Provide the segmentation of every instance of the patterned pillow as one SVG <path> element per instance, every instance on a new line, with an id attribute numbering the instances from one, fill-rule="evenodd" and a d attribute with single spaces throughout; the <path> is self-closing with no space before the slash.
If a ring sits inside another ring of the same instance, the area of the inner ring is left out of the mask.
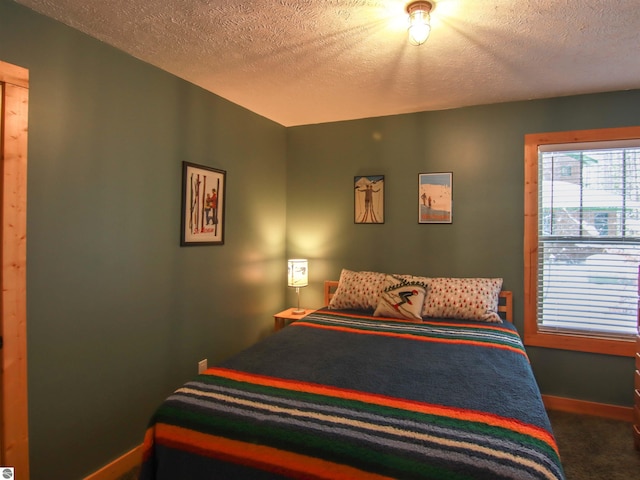
<path id="1" fill-rule="evenodd" d="M 384 282 L 384 286 L 379 302 L 373 316 L 380 316 L 416 320 L 422 320 L 421 313 L 425 297 L 427 286 L 424 282 L 417 281 L 392 275 L 387 275 Z"/>
<path id="2" fill-rule="evenodd" d="M 449 318 L 497 323 L 503 323 L 498 313 L 498 296 L 503 284 L 503 278 L 430 278 L 429 283 L 429 291 L 422 312 L 422 316 L 437 318 Z"/>
<path id="3" fill-rule="evenodd" d="M 377 306 L 385 277 L 385 273 L 370 272 L 366 271 L 358 272 L 343 269 L 341 273 L 338 286 L 329 304 L 329 309 L 345 309 L 374 310 Z"/>

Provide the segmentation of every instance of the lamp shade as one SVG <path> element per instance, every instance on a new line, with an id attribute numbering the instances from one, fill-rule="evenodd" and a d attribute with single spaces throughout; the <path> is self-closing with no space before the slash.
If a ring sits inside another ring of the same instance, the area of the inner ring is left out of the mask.
<path id="1" fill-rule="evenodd" d="M 288 259 L 288 286 L 293 287 L 303 287 L 308 285 L 308 261 L 305 259 Z"/>

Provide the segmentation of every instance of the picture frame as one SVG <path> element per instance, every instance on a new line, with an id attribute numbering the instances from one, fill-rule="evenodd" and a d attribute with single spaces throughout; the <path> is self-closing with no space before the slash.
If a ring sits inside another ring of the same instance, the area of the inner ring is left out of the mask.
<path id="1" fill-rule="evenodd" d="M 425 224 L 448 224 L 452 223 L 452 206 L 453 202 L 452 187 L 452 172 L 446 172 L 442 173 L 419 173 L 419 180 L 418 203 L 418 223 Z"/>
<path id="2" fill-rule="evenodd" d="M 368 176 L 354 176 L 354 223 L 359 224 L 383 224 L 385 212 L 385 192 L 384 188 L 385 184 L 385 179 L 384 175 L 372 175 Z"/>
<path id="3" fill-rule="evenodd" d="M 182 161 L 182 201 L 180 246 L 204 245 L 224 245 L 225 221 L 226 171 Z"/>

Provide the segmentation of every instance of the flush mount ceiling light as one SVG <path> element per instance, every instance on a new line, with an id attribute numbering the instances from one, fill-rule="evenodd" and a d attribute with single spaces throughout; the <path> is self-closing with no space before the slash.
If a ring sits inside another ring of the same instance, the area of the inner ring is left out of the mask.
<path id="1" fill-rule="evenodd" d="M 422 45 L 428 38 L 431 30 L 430 23 L 430 12 L 434 9 L 434 4 L 429 1 L 414 1 L 407 5 L 406 10 L 409 16 L 409 25 L 408 29 L 409 37 L 409 42 L 413 45 Z"/>

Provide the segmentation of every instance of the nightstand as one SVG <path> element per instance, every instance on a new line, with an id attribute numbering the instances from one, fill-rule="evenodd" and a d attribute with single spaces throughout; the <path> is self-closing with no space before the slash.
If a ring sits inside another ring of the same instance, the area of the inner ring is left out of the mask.
<path id="1" fill-rule="evenodd" d="M 315 309 L 304 309 L 304 312 L 300 314 L 294 314 L 293 312 L 297 308 L 290 308 L 274 315 L 274 331 L 278 331 L 285 326 L 287 321 L 294 321 L 303 318 L 311 313 L 315 311 Z"/>

